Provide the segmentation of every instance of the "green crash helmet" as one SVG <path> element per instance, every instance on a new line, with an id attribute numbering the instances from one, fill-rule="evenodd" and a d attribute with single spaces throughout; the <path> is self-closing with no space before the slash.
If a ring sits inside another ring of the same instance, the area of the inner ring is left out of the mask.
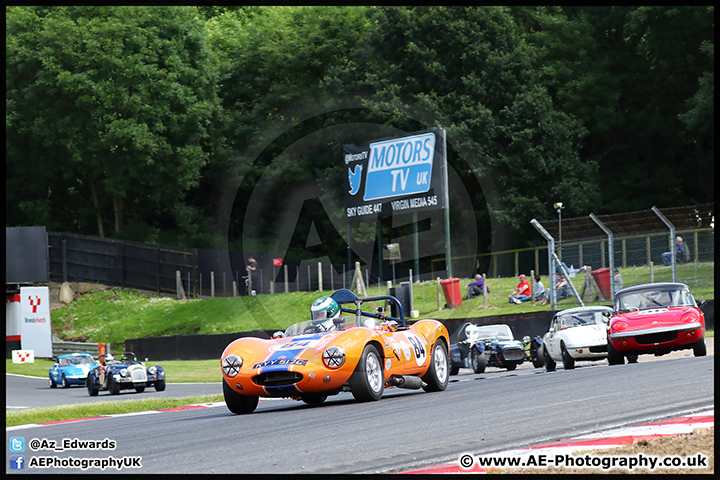
<path id="1" fill-rule="evenodd" d="M 313 325 L 322 323 L 328 319 L 338 317 L 341 312 L 340 307 L 336 301 L 329 297 L 321 297 L 314 301 L 311 307 L 311 319 Z"/>

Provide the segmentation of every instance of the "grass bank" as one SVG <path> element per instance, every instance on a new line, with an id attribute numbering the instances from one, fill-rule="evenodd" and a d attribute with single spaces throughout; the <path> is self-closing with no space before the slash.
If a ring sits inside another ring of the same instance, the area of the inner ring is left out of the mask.
<path id="1" fill-rule="evenodd" d="M 88 293 L 69 305 L 52 312 L 53 331 L 63 340 L 109 343 L 122 346 L 126 339 L 184 334 L 204 334 L 231 333 L 261 329 L 279 330 L 308 318 L 310 305 L 317 297 L 332 294 L 331 290 L 316 292 L 296 292 L 225 298 L 181 300 L 126 289 L 114 288 L 101 292 Z M 421 318 L 470 318 L 535 311 L 549 310 L 551 306 L 532 306 L 529 302 L 521 305 L 510 304 L 506 298 L 515 288 L 518 279 L 512 278 L 492 278 L 487 281 L 491 291 L 486 309 L 482 296 L 472 299 L 453 309 L 444 308 L 444 298 L 435 281 L 413 284 L 413 304 Z M 678 278 L 688 284 L 697 299 L 714 299 L 713 263 L 684 265 L 678 266 Z M 650 282 L 649 267 L 631 267 L 621 270 L 627 286 Z M 654 267 L 653 276 L 655 281 L 670 281 L 670 267 Z M 576 288 L 581 293 L 586 275 L 581 273 L 572 280 Z M 368 293 L 373 296 L 386 294 L 386 287 L 371 286 Z M 575 299 L 565 299 L 558 304 L 560 309 L 577 306 Z M 464 298 L 469 279 L 462 279 L 459 285 Z M 551 284 L 547 276 L 541 280 L 546 287 Z M 606 301 L 585 304 L 610 304 Z"/>

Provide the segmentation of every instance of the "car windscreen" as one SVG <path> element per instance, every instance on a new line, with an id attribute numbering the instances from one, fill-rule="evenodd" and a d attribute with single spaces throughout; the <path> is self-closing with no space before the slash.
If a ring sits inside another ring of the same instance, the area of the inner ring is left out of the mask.
<path id="1" fill-rule="evenodd" d="M 510 327 L 506 325 L 494 325 L 490 326 L 480 326 L 468 332 L 470 338 L 474 340 L 481 339 L 513 340 L 513 336 Z"/>
<path id="2" fill-rule="evenodd" d="M 314 322 L 311 320 L 303 321 L 292 325 L 285 330 L 285 337 L 294 336 L 303 334 L 318 333 L 328 331 L 334 331 L 339 328 L 334 323 L 333 318 L 325 320 L 324 322 Z M 378 323 L 371 319 L 365 319 L 363 316 L 363 321 L 372 320 L 373 325 L 374 324 Z M 354 317 L 341 317 L 344 319 L 349 318 L 354 321 Z M 340 329 L 344 329 L 342 323 Z M 339 319 L 335 319 L 336 322 Z"/>
<path id="3" fill-rule="evenodd" d="M 652 289 L 628 292 L 617 297 L 615 304 L 616 309 L 620 312 L 625 312 L 635 310 L 681 306 L 692 306 L 696 305 L 692 296 L 688 290 L 682 289 L 662 288 L 664 289 Z"/>
<path id="4" fill-rule="evenodd" d="M 59 364 L 62 366 L 76 365 L 89 364 L 94 364 L 94 361 L 91 356 L 81 355 L 83 356 L 75 356 L 65 357 L 61 358 Z"/>
<path id="5" fill-rule="evenodd" d="M 599 324 L 604 324 L 607 318 L 602 315 L 602 310 L 596 310 L 592 311 L 578 312 L 558 316 L 558 319 L 560 328 L 570 328 L 579 326 Z"/>

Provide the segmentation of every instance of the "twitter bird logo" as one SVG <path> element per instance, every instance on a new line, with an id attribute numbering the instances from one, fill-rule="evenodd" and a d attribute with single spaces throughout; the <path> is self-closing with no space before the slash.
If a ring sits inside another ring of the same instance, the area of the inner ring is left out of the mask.
<path id="1" fill-rule="evenodd" d="M 348 175 L 350 187 L 350 192 L 349 190 L 350 195 L 354 195 L 359 191 L 361 181 L 362 165 L 356 165 L 353 172 L 349 167 L 348 171 Z"/>

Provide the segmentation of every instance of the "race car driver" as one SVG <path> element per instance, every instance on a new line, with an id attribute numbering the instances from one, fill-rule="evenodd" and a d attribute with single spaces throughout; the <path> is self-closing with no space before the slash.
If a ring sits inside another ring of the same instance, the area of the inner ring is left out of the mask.
<path id="1" fill-rule="evenodd" d="M 311 325 L 318 327 L 322 330 L 329 331 L 334 329 L 334 325 L 333 320 L 341 315 L 341 311 L 340 307 L 336 301 L 329 297 L 321 297 L 314 301 L 311 307 Z"/>

